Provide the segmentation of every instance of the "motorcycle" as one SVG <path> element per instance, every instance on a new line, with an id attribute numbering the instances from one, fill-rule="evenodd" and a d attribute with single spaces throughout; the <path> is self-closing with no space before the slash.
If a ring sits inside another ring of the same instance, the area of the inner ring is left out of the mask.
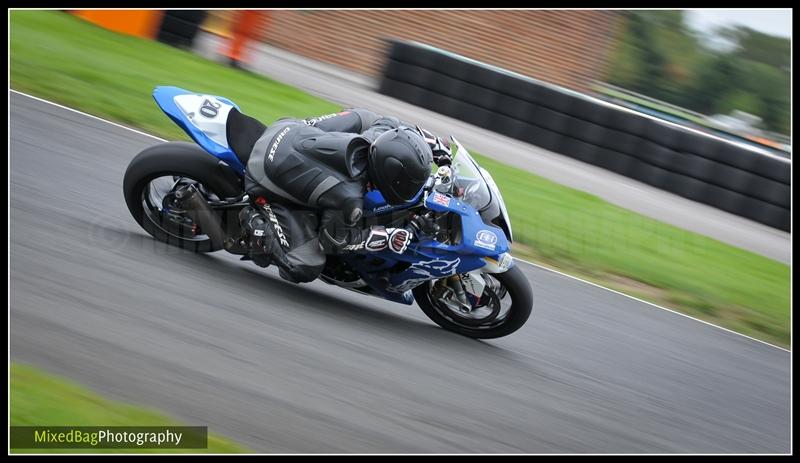
<path id="1" fill-rule="evenodd" d="M 452 162 L 432 173 L 424 187 L 410 203 L 398 206 L 388 205 L 376 189 L 365 194 L 365 218 L 369 223 L 393 227 L 411 226 L 415 237 L 402 255 L 388 250 L 376 252 L 354 252 L 342 255 L 329 255 L 319 278 L 324 282 L 363 294 L 409 305 L 415 301 L 428 317 L 443 328 L 474 338 L 489 339 L 508 335 L 522 327 L 531 314 L 533 301 L 530 284 L 509 253 L 512 236 L 511 223 L 500 191 L 488 171 L 482 168 L 456 138 L 451 136 Z M 211 252 L 223 249 L 248 259 L 237 213 L 250 203 L 244 188 L 245 165 L 227 144 L 226 133 L 227 114 L 236 104 L 222 97 L 195 93 L 175 87 L 157 87 L 153 94 L 158 106 L 197 143 L 167 142 L 147 148 L 132 159 L 123 180 L 124 196 L 130 212 L 139 225 L 157 240 L 196 252 Z"/>

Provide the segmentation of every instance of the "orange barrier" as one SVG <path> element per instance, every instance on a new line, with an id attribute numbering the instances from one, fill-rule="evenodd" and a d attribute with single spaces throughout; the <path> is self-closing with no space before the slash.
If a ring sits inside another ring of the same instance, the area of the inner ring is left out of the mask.
<path id="1" fill-rule="evenodd" d="M 224 46 L 224 54 L 233 62 L 246 62 L 245 53 L 248 40 L 258 40 L 260 31 L 269 19 L 268 11 L 258 10 L 241 10 L 233 19 L 234 22 L 231 31 L 231 38 L 228 46 Z"/>
<path id="2" fill-rule="evenodd" d="M 73 10 L 71 13 L 83 19 L 110 30 L 120 33 L 151 39 L 155 38 L 164 13 L 163 11 L 155 10 Z"/>
<path id="3" fill-rule="evenodd" d="M 784 149 L 784 145 L 778 142 L 762 137 L 755 136 L 751 135 L 747 135 L 745 138 L 754 142 L 767 146 L 778 149 Z"/>

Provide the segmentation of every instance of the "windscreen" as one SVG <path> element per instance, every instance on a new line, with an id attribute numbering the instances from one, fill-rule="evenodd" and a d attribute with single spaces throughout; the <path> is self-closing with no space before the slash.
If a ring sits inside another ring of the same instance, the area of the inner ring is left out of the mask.
<path id="1" fill-rule="evenodd" d="M 460 199 L 478 210 L 485 208 L 489 203 L 491 199 L 490 191 L 483 177 L 477 164 L 466 149 L 456 140 L 452 138 L 453 144 L 457 147 L 457 151 L 453 157 L 451 167 L 453 173 L 456 190 Z"/>

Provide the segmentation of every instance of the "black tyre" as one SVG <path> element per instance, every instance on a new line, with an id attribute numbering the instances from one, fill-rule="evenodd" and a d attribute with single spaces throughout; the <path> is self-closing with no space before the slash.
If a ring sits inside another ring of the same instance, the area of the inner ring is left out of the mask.
<path id="1" fill-rule="evenodd" d="M 232 171 L 225 172 L 217 159 L 194 144 L 182 142 L 168 142 L 145 149 L 132 160 L 126 171 L 123 182 L 124 197 L 130 212 L 138 224 L 158 241 L 195 252 L 210 252 L 218 250 L 213 247 L 209 237 L 198 232 L 198 229 L 182 211 L 169 210 L 163 198 L 168 198 L 170 188 L 179 182 L 196 184 L 211 199 L 219 199 L 236 196 L 242 192 L 241 185 Z M 167 191 L 154 192 L 160 188 Z M 160 199 L 158 193 L 165 193 Z"/>
<path id="2" fill-rule="evenodd" d="M 437 285 L 442 285 L 442 280 L 428 282 L 417 287 L 413 291 L 416 301 L 425 314 L 433 321 L 445 329 L 473 338 L 488 339 L 501 337 L 511 334 L 523 326 L 532 312 L 533 299 L 530 283 L 517 265 L 501 274 L 483 274 L 487 284 L 481 299 L 487 298 L 488 303 L 481 308 L 486 309 L 487 317 L 475 318 L 452 308 L 443 298 L 437 296 Z M 500 303 L 499 310 L 489 304 Z"/>

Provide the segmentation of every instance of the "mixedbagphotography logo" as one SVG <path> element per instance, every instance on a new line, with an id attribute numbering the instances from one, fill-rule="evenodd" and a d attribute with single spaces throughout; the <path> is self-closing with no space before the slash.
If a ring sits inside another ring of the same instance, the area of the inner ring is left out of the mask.
<path id="1" fill-rule="evenodd" d="M 15 449 L 59 449 L 78 448 L 119 449 L 152 448 L 166 449 L 173 448 L 195 449 L 208 448 L 207 427 L 166 426 L 156 427 L 124 427 L 50 426 L 10 426 L 10 448 Z"/>

